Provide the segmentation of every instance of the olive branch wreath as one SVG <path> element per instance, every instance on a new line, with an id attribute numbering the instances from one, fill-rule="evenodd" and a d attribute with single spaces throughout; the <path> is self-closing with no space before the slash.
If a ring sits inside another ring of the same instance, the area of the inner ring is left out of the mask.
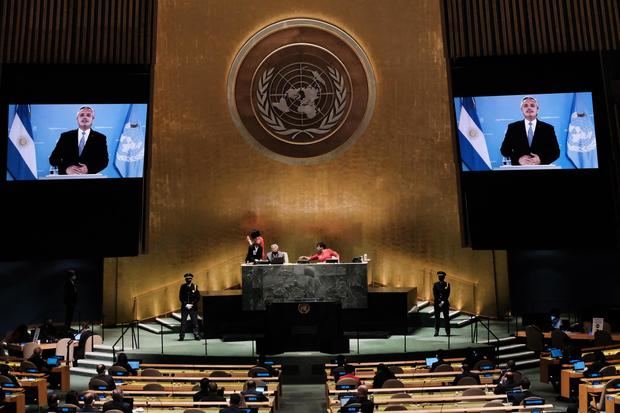
<path id="1" fill-rule="evenodd" d="M 328 67 L 329 76 L 334 82 L 335 86 L 336 96 L 334 104 L 328 115 L 322 121 L 319 127 L 315 128 L 299 129 L 294 129 L 286 128 L 282 122 L 271 109 L 271 103 L 268 99 L 267 89 L 274 74 L 274 67 L 265 70 L 259 79 L 257 87 L 257 106 L 261 117 L 266 124 L 278 134 L 285 136 L 292 135 L 290 139 L 294 139 L 300 134 L 304 133 L 313 137 L 313 133 L 321 135 L 330 132 L 338 123 L 344 115 L 348 96 L 344 78 L 337 69 Z"/>

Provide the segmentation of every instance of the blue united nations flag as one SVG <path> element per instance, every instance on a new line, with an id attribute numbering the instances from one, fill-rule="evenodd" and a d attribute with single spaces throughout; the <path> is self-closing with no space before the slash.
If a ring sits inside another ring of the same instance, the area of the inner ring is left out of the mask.
<path id="1" fill-rule="evenodd" d="M 589 102 L 589 93 L 575 93 L 571 110 L 570 120 L 567 131 L 566 145 L 567 149 L 567 156 L 575 166 L 577 168 L 598 168 L 598 164 L 595 132 L 594 125 L 591 114 L 588 112 L 586 103 Z"/>
<path id="2" fill-rule="evenodd" d="M 132 104 L 129 107 L 124 126 L 118 144 L 116 152 L 115 166 L 122 178 L 143 177 L 145 145 L 145 138 L 139 115 Z"/>

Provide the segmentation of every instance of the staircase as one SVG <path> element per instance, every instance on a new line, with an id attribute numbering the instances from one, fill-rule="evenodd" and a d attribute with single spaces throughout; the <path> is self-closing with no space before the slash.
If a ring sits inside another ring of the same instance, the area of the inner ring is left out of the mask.
<path id="1" fill-rule="evenodd" d="M 516 337 L 512 336 L 499 338 L 500 344 L 496 355 L 496 359 L 500 368 L 506 368 L 506 363 L 510 360 L 514 360 L 518 369 L 537 367 L 539 366 L 539 359 L 537 355 L 534 351 L 528 350 L 524 343 L 518 343 Z M 478 342 L 482 344 L 486 344 L 487 340 L 479 340 Z M 495 340 L 491 336 L 491 343 L 493 344 Z"/>
<path id="2" fill-rule="evenodd" d="M 85 352 L 85 358 L 78 361 L 77 367 L 70 367 L 70 374 L 73 375 L 92 377 L 96 375 L 96 366 L 101 363 L 107 367 L 113 366 L 113 354 L 111 346 L 100 344 L 102 345 L 94 345 L 93 352 Z"/>
<path id="3" fill-rule="evenodd" d="M 433 327 L 435 324 L 433 304 L 429 301 L 425 300 L 418 300 L 416 306 L 410 311 L 419 313 L 419 320 L 422 327 Z M 450 328 L 460 328 L 468 325 L 473 322 L 473 317 L 458 310 L 449 310 Z"/>
<path id="4" fill-rule="evenodd" d="M 159 317 L 155 317 L 152 321 L 144 321 L 139 323 L 138 325 L 141 330 L 154 334 L 179 334 L 180 328 L 181 312 L 173 312 L 167 317 L 163 316 Z M 198 315 L 199 322 L 202 322 L 202 317 Z"/>

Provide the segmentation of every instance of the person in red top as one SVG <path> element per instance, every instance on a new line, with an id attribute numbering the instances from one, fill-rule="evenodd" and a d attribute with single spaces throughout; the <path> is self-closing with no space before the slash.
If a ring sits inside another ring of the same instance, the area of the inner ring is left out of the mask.
<path id="1" fill-rule="evenodd" d="M 305 256 L 300 257 L 300 259 L 305 260 L 314 261 L 312 260 L 317 260 L 320 262 L 324 262 L 329 259 L 335 258 L 339 260 L 340 256 L 337 252 L 331 249 L 327 248 L 326 244 L 322 242 L 318 242 L 316 246 L 317 253 L 309 257 Z"/>
<path id="2" fill-rule="evenodd" d="M 261 246 L 262 256 L 261 260 L 262 259 L 264 260 L 266 256 L 265 247 L 265 243 L 260 231 L 255 229 L 254 228 L 246 237 L 247 240 L 250 246 L 256 244 Z"/>
<path id="3" fill-rule="evenodd" d="M 338 379 L 338 381 L 342 380 L 346 378 L 350 378 L 356 380 L 358 386 L 362 384 L 362 382 L 360 378 L 355 375 L 355 369 L 352 365 L 346 364 L 344 368 L 346 374 L 345 374 Z"/>

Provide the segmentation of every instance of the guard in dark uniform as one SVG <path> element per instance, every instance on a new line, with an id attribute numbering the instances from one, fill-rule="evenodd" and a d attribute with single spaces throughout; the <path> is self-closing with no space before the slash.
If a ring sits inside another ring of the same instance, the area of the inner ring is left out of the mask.
<path id="1" fill-rule="evenodd" d="M 450 289 L 450 284 L 445 281 L 446 273 L 442 271 L 437 271 L 438 281 L 434 283 L 433 287 L 434 305 L 435 327 L 435 332 L 434 336 L 438 336 L 440 325 L 440 315 L 443 314 L 445 331 L 448 336 L 450 335 L 449 303 Z"/>
<path id="2" fill-rule="evenodd" d="M 191 319 L 193 329 L 194 339 L 200 340 L 197 315 L 198 305 L 200 298 L 200 294 L 197 285 L 192 283 L 193 278 L 193 274 L 189 273 L 184 274 L 185 282 L 180 288 L 179 297 L 181 304 L 181 327 L 179 339 L 180 341 L 184 340 L 188 315 Z"/>

